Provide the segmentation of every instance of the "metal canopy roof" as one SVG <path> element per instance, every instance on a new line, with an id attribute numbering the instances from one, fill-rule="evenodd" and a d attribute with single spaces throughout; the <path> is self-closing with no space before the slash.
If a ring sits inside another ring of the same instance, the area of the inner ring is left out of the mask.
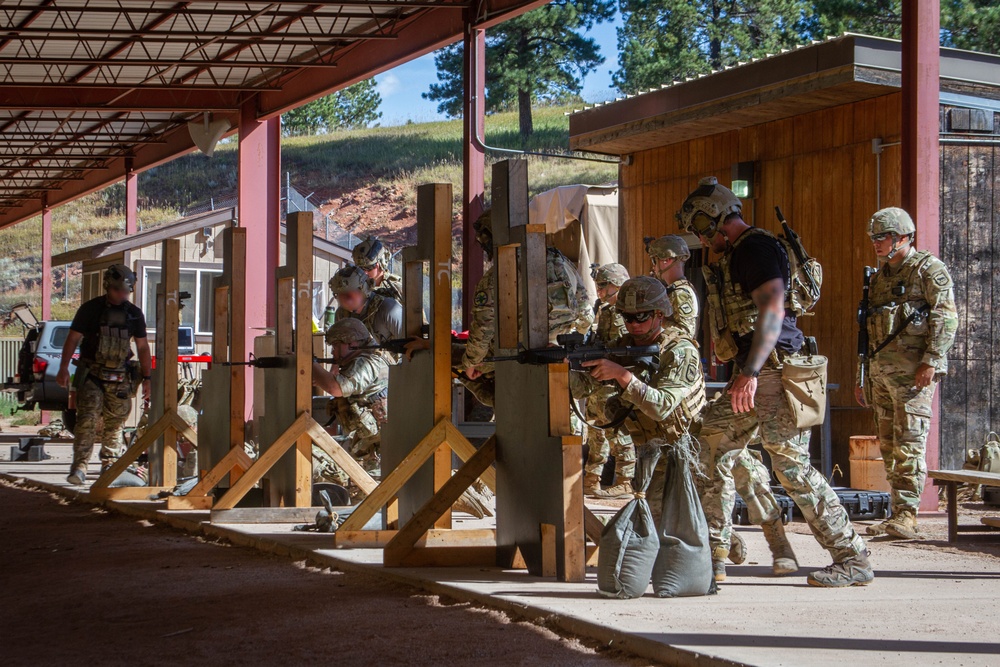
<path id="1" fill-rule="evenodd" d="M 148 168 L 194 149 L 185 124 L 209 112 L 237 127 L 241 105 L 256 96 L 257 118 L 269 118 L 461 38 L 467 19 L 484 28 L 543 4 L 545 0 L 346 0 L 305 3 L 277 2 L 126 0 L 0 0 L 0 228 L 37 215 L 43 207 L 61 204 L 120 180 L 128 171 Z"/>

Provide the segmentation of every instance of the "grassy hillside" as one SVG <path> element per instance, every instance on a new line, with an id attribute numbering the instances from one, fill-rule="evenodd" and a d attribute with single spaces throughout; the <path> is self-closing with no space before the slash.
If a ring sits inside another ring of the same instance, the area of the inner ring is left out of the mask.
<path id="1" fill-rule="evenodd" d="M 462 122 L 455 120 L 340 132 L 326 135 L 282 139 L 282 186 L 287 171 L 295 188 L 307 194 L 345 228 L 353 232 L 381 234 L 394 249 L 413 242 L 416 185 L 427 182 L 453 182 L 456 220 L 460 211 Z M 172 221 L 190 204 L 236 193 L 237 183 L 237 143 L 235 138 L 222 142 L 211 159 L 199 153 L 183 157 L 139 175 L 140 226 L 145 229 Z M 124 226 L 123 185 L 119 184 L 53 210 L 53 252 L 57 253 L 121 236 Z M 40 218 L 0 231 L 0 306 L 22 301 L 40 303 Z M 532 157 L 529 165 L 530 195 L 561 185 L 576 183 L 603 183 L 617 179 L 617 165 L 571 160 Z M 535 133 L 526 150 L 564 152 L 568 147 L 568 107 L 536 108 L 534 118 Z M 485 142 L 493 147 L 520 148 L 516 112 L 487 117 Z M 57 270 L 54 275 L 55 313 L 71 313 L 79 301 L 79 267 L 70 267 L 68 272 Z M 69 299 L 63 305 L 64 280 L 69 279 Z M 487 160 L 504 159 L 505 155 L 490 153 Z M 487 194 L 489 190 L 489 171 L 487 167 Z"/>

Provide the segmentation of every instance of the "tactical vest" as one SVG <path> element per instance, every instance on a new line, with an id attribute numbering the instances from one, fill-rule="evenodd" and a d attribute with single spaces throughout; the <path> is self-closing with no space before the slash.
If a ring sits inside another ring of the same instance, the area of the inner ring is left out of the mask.
<path id="1" fill-rule="evenodd" d="M 732 278 L 730 267 L 732 254 L 741 243 L 752 235 L 762 234 L 779 242 L 785 251 L 787 260 L 788 252 L 781 240 L 766 230 L 753 227 L 743 233 L 716 264 L 703 267 L 703 274 L 706 281 L 710 328 L 717 357 L 724 362 L 734 359 L 738 351 L 735 340 L 736 336 L 745 336 L 753 332 L 759 312 L 750 295 L 743 290 Z M 796 312 L 788 282 L 785 286 L 785 309 Z"/>
<path id="2" fill-rule="evenodd" d="M 355 441 L 376 436 L 387 420 L 387 379 L 376 383 L 362 396 L 340 397 L 332 399 L 333 409 L 345 433 L 353 432 Z M 366 355 L 377 354 L 381 352 L 360 351 L 358 355 L 346 363 L 341 370 L 341 375 L 350 376 L 353 364 Z"/>
<path id="3" fill-rule="evenodd" d="M 106 307 L 100 316 L 98 328 L 98 340 L 96 348 L 94 363 L 97 368 L 108 371 L 124 371 L 128 360 L 131 355 L 131 338 L 127 312 L 124 308 L 112 307 Z"/>
<path id="4" fill-rule="evenodd" d="M 920 309 L 927 305 L 920 276 L 923 269 L 932 263 L 934 256 L 926 251 L 918 251 L 895 275 L 887 275 L 884 267 L 872 276 L 869 293 L 868 331 L 871 350 L 877 348 L 894 333 L 899 326 L 913 313 L 918 313 L 896 339 L 904 346 L 918 348 L 926 346 L 926 337 L 929 332 L 928 315 L 919 313 Z"/>
<path id="5" fill-rule="evenodd" d="M 694 377 L 684 379 L 695 388 L 682 401 L 678 407 L 662 422 L 654 420 L 637 408 L 630 413 L 624 423 L 635 444 L 639 445 L 656 440 L 665 440 L 671 443 L 676 442 L 683 434 L 688 433 L 693 422 L 698 418 L 706 404 L 706 396 L 704 376 L 699 365 Z M 686 336 L 680 336 L 675 333 L 671 335 L 664 331 L 656 341 L 660 348 L 660 358 L 685 341 L 697 348 L 696 341 Z M 639 379 L 648 385 L 654 374 L 647 370 L 639 373 Z"/>
<path id="6" fill-rule="evenodd" d="M 624 320 L 615 307 L 607 304 L 601 304 L 597 313 L 597 321 L 596 336 L 598 340 L 604 343 L 610 343 L 617 340 L 627 332 L 624 325 Z"/>
<path id="7" fill-rule="evenodd" d="M 585 334 L 593 322 L 593 311 L 590 306 L 589 297 L 576 269 L 568 259 L 557 249 L 549 247 L 546 253 L 546 272 L 549 332 L 551 342 L 555 342 L 555 337 L 560 334 L 576 332 L 580 327 Z"/>
<path id="8" fill-rule="evenodd" d="M 387 274 L 384 277 L 382 284 L 374 289 L 373 292 L 396 300 L 403 305 L 402 282 L 400 277 L 393 274 Z"/>

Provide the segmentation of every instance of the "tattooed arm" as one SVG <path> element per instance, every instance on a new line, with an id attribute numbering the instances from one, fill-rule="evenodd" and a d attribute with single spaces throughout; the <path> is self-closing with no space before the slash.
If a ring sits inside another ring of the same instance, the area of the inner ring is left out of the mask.
<path id="1" fill-rule="evenodd" d="M 784 306 L 785 288 L 782 278 L 775 278 L 760 285 L 751 293 L 751 297 L 756 305 L 759 312 L 747 360 L 740 373 L 735 379 L 729 391 L 734 412 L 746 412 L 754 408 L 754 396 L 757 384 L 756 374 L 761 370 L 776 344 L 781 331 L 785 311 Z"/>

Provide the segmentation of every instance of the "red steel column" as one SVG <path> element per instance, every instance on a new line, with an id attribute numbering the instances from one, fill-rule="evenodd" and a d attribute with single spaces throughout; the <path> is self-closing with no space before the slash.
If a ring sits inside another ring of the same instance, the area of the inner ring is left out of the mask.
<path id="1" fill-rule="evenodd" d="M 137 204 L 138 200 L 137 185 L 138 174 L 132 170 L 131 159 L 126 160 L 126 175 L 125 179 L 126 197 L 126 207 L 125 230 L 126 237 L 133 235 L 138 231 L 137 216 Z"/>
<path id="2" fill-rule="evenodd" d="M 280 238 L 280 116 L 262 122 L 257 120 L 257 99 L 253 98 L 242 105 L 240 117 L 238 170 L 239 224 L 247 230 L 246 333 L 247 352 L 253 351 L 253 339 L 262 333 L 260 329 L 275 325 L 276 315 L 275 292 L 275 273 L 278 265 Z M 246 384 L 246 406 L 248 418 L 253 405 L 253 373 L 248 373 Z"/>
<path id="3" fill-rule="evenodd" d="M 51 208 L 45 207 L 42 212 L 42 233 L 41 256 L 42 263 L 41 284 L 41 320 L 49 320 L 51 316 L 52 269 L 51 220 Z"/>
<path id="4" fill-rule="evenodd" d="M 939 194 L 940 190 L 939 153 L 940 41 L 940 0 L 910 0 L 902 3 L 902 94 L 901 193 L 902 205 L 914 218 L 920 248 L 940 256 Z M 932 417 L 927 443 L 926 459 L 929 470 L 938 468 L 940 458 L 940 391 L 934 397 Z M 921 511 L 934 511 L 938 509 L 937 488 L 928 483 L 921 500 Z"/>
<path id="5" fill-rule="evenodd" d="M 485 169 L 485 152 L 475 137 L 484 137 L 485 97 L 485 31 L 473 27 L 470 12 L 467 16 L 464 47 L 463 177 L 463 216 L 462 239 L 463 243 L 462 294 L 462 318 L 463 328 L 468 328 L 475 289 L 483 273 L 483 255 L 475 239 L 473 224 L 484 209 Z"/>

